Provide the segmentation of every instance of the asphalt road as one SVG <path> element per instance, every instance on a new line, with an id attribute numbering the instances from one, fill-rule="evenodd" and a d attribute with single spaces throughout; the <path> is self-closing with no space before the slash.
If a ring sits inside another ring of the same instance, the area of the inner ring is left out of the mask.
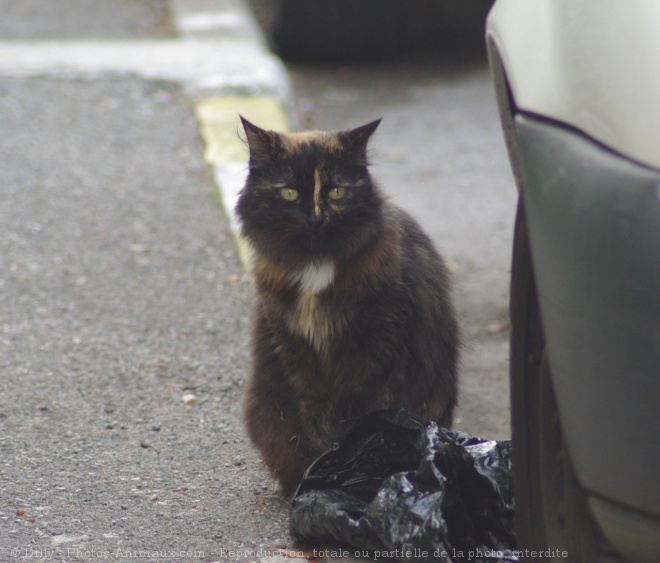
<path id="1" fill-rule="evenodd" d="M 130 553 L 162 552 L 164 561 L 257 560 L 257 550 L 289 544 L 287 505 L 276 492 L 244 434 L 240 417 L 241 388 L 247 365 L 249 288 L 218 200 L 193 113 L 193 103 L 177 84 L 126 77 L 0 78 L 0 561 L 79 561 L 119 559 Z M 296 111 L 301 126 L 336 129 L 384 116 L 373 157 L 376 174 L 395 199 L 417 215 L 455 267 L 456 297 L 467 338 L 458 427 L 488 437 L 508 437 L 506 300 L 514 190 L 504 152 L 487 70 L 483 61 L 440 60 L 409 59 L 358 67 L 290 67 L 296 91 Z M 101 0 L 89 11 L 89 0 L 68 0 L 54 13 L 40 0 L 0 1 L 0 39 L 151 37 L 171 33 L 162 1 Z M 187 393 L 195 396 L 194 405 L 182 401 Z"/>
<path id="2" fill-rule="evenodd" d="M 62 39 L 74 39 L 91 38 L 95 39 L 110 38 L 115 39 L 143 37 L 153 37 L 172 34 L 172 30 L 168 0 L 128 0 L 119 5 L 116 1 L 94 0 L 57 0 L 57 2 L 41 2 L 37 0 L 26 0 L 19 2 L 11 0 L 0 0 L 0 41 L 13 40 L 55 38 Z"/>
<path id="3" fill-rule="evenodd" d="M 276 493 L 243 432 L 240 411 L 241 388 L 247 364 L 249 290 L 206 163 L 191 100 L 175 84 L 131 78 L 131 77 L 0 78 L 0 561 L 58 561 L 123 560 L 127 556 L 172 561 L 258 560 L 254 556 L 231 557 L 227 551 L 288 545 L 288 506 Z M 86 1 L 67 3 L 55 18 L 47 13 L 50 3 L 0 1 L 0 9 L 21 37 L 80 37 L 100 28 L 106 37 L 148 35 L 154 15 L 142 0 L 113 2 L 112 10 L 81 9 Z M 195 395 L 194 405 L 183 402 L 184 395 Z"/>

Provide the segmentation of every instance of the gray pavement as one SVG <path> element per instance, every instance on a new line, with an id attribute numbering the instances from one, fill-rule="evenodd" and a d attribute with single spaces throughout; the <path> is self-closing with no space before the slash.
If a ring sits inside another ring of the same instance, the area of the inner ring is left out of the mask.
<path id="1" fill-rule="evenodd" d="M 61 0 L 57 5 L 39 0 L 0 0 L 0 297 L 0 561 L 73 561 L 143 559 L 166 561 L 303 561 L 276 551 L 290 546 L 287 504 L 276 491 L 245 436 L 240 417 L 241 386 L 248 363 L 249 290 L 204 151 L 195 114 L 196 101 L 219 94 L 267 94 L 288 103 L 291 93 L 283 66 L 267 52 L 243 0 Z M 428 77 L 428 68 L 407 68 L 396 68 L 401 86 L 382 83 L 376 70 L 361 74 L 339 69 L 329 84 L 321 74 L 292 71 L 300 91 L 297 117 L 302 126 L 344 127 L 385 115 L 378 139 L 376 171 L 395 198 L 419 217 L 456 266 L 459 304 L 470 336 L 464 371 L 460 428 L 491 437 L 507 437 L 506 332 L 496 328 L 506 322 L 506 271 L 512 192 L 484 65 L 462 70 L 445 67 L 439 81 Z M 420 187 L 413 198 L 397 195 L 397 184 L 407 182 Z M 390 97 L 364 95 L 360 87 L 373 83 Z M 438 154 L 446 154 L 446 164 L 438 169 Z"/>
<path id="2" fill-rule="evenodd" d="M 57 2 L 0 0 L 0 40 L 39 40 L 47 38 L 65 39 L 72 38 L 113 39 L 170 36 L 173 29 L 168 0 L 127 0 L 118 10 L 117 2 L 102 0 L 57 0 Z"/>
<path id="3" fill-rule="evenodd" d="M 246 362 L 248 288 L 216 198 L 188 100 L 172 85 L 131 80 L 59 81 L 42 80 L 0 81 L 1 128 L 14 132 L 0 141 L 2 154 L 13 165 L 0 167 L 1 202 L 0 369 L 0 498 L 0 560 L 32 560 L 39 551 L 55 551 L 55 560 L 87 561 L 92 550 L 109 552 L 112 559 L 131 551 L 201 552 L 202 556 L 163 557 L 167 560 L 218 560 L 223 547 L 279 545 L 286 541 L 286 513 L 241 431 L 240 390 Z M 196 396 L 196 404 L 186 405 L 182 399 L 187 393 Z"/>
<path id="4" fill-rule="evenodd" d="M 120 75 L 0 77 L 0 452 L 0 561 L 73 561 L 143 559 L 166 561 L 247 561 L 260 559 L 258 550 L 289 545 L 287 505 L 273 490 L 270 481 L 244 436 L 240 415 L 241 386 L 247 362 L 249 289 L 220 205 L 210 168 L 202 159 L 204 149 L 185 84 Z M 120 37 L 151 19 L 142 2 L 117 1 L 103 16 L 108 34 Z M 15 20 L 27 27 L 44 2 L 24 2 Z M 53 38 L 60 32 L 62 23 L 37 16 L 38 32 Z M 96 18 L 94 12 L 72 14 L 85 31 L 85 17 Z M 73 23 L 63 25 L 69 38 Z"/>

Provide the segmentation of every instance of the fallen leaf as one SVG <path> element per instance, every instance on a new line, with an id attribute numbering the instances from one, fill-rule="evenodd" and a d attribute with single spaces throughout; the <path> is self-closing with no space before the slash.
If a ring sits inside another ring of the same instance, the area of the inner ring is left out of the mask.
<path id="1" fill-rule="evenodd" d="M 153 361 L 155 362 L 150 362 L 146 364 L 145 363 L 145 367 L 150 368 L 155 368 L 164 369 L 168 368 L 171 362 L 167 361 Z"/>
<path id="2" fill-rule="evenodd" d="M 501 322 L 497 322 L 491 323 L 486 326 L 486 330 L 489 334 L 493 334 L 506 331 L 510 328 L 510 323 L 507 321 L 503 321 Z"/>
<path id="3" fill-rule="evenodd" d="M 151 250 L 149 246 L 148 245 L 136 243 L 137 244 L 131 244 L 129 248 L 131 252 L 138 253 L 145 253 L 150 251 Z"/>
<path id="4" fill-rule="evenodd" d="M 477 325 L 472 327 L 470 331 L 473 334 L 497 334 L 506 331 L 510 329 L 510 323 L 507 321 L 497 321 L 484 325 Z"/>

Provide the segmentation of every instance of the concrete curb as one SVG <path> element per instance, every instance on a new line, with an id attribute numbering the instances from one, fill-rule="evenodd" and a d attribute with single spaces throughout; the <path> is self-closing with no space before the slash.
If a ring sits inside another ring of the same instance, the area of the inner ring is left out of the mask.
<path id="1" fill-rule="evenodd" d="M 257 45 L 235 39 L 210 39 L 173 38 L 165 39 L 96 40 L 80 39 L 0 42 L 0 75 L 20 77 L 89 77 L 113 75 L 133 75 L 148 79 L 180 82 L 190 94 L 196 97 L 231 94 L 240 95 L 268 95 L 286 102 L 289 97 L 289 84 L 284 67 L 278 59 Z"/>

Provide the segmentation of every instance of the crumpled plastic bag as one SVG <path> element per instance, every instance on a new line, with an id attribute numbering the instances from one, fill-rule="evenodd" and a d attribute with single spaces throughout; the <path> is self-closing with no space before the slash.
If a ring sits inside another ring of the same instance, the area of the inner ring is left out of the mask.
<path id="1" fill-rule="evenodd" d="M 426 422 L 402 409 L 370 413 L 357 421 L 343 439 L 319 457 L 308 469 L 292 500 L 290 519 L 292 537 L 300 545 L 309 546 L 332 545 L 347 546 L 376 558 L 388 558 L 403 562 L 474 561 L 484 563 L 517 561 L 513 528 L 514 504 L 511 477 L 511 447 L 509 441 L 486 441 L 462 432 L 443 429 L 433 422 Z"/>

